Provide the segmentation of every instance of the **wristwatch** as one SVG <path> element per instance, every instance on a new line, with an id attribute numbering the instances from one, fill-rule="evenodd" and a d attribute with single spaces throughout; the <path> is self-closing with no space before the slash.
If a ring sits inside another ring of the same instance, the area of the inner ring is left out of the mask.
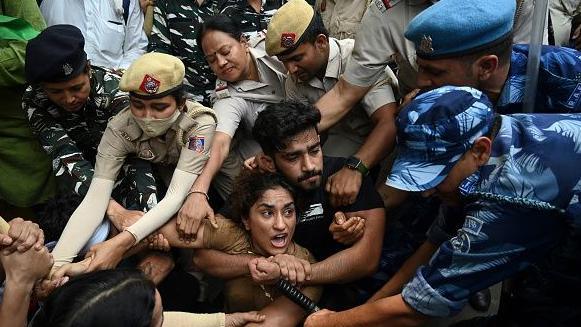
<path id="1" fill-rule="evenodd" d="M 345 165 L 345 166 L 351 169 L 359 171 L 363 176 L 367 176 L 369 174 L 369 170 L 362 161 L 358 158 L 354 156 L 351 156 L 347 158 Z"/>

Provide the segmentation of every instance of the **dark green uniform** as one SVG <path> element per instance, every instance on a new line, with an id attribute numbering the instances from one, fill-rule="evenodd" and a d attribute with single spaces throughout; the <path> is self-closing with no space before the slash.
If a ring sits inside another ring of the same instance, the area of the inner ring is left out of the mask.
<path id="1" fill-rule="evenodd" d="M 205 0 L 200 6 L 196 0 L 174 0 L 172 1 L 157 1 L 154 13 L 154 22 L 148 51 L 165 53 L 178 57 L 184 64 L 186 69 L 184 86 L 186 91 L 193 96 L 194 100 L 198 101 L 206 106 L 210 106 L 210 95 L 214 88 L 216 78 L 206 61 L 202 49 L 197 43 L 197 37 L 205 20 L 218 13 L 218 0 Z"/>
<path id="2" fill-rule="evenodd" d="M 286 3 L 286 0 L 266 0 L 261 8 L 260 12 L 256 12 L 253 7 L 249 4 L 247 0 L 221 0 L 219 8 L 220 13 L 230 17 L 236 21 L 241 28 L 241 31 L 248 37 L 252 37 L 261 31 L 266 30 L 271 18 L 279 7 Z"/>
<path id="3" fill-rule="evenodd" d="M 93 67 L 91 77 L 91 92 L 85 107 L 77 112 L 68 112 L 54 104 L 40 87 L 29 87 L 26 91 L 23 98 L 23 107 L 26 113 L 33 131 L 39 139 L 41 144 L 52 160 L 52 167 L 59 181 L 59 187 L 67 191 L 72 191 L 84 198 L 92 179 L 97 147 L 106 128 L 108 121 L 117 113 L 128 106 L 128 94 L 118 90 L 119 77 L 101 68 Z M 152 173 L 150 164 L 139 159 L 128 160 L 123 169 L 113 194 L 114 198 L 128 209 L 147 211 L 157 203 L 155 178 Z"/>

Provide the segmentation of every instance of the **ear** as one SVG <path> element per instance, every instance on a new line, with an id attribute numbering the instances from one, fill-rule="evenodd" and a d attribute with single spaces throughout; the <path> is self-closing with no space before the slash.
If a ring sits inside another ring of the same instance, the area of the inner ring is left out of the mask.
<path id="1" fill-rule="evenodd" d="M 314 43 L 316 48 L 320 50 L 325 50 L 328 46 L 328 38 L 323 34 L 319 34 L 316 38 Z"/>
<path id="2" fill-rule="evenodd" d="M 243 35 L 240 37 L 240 41 L 239 41 L 242 46 L 246 51 L 247 52 L 249 52 L 249 46 L 248 39 Z"/>
<path id="3" fill-rule="evenodd" d="M 272 157 L 265 154 L 261 154 L 257 156 L 256 155 L 257 164 L 258 162 L 258 167 L 269 172 L 274 173 L 276 172 L 276 167 L 274 161 Z"/>
<path id="4" fill-rule="evenodd" d="M 476 60 L 475 64 L 477 68 L 477 76 L 481 81 L 490 79 L 492 74 L 498 69 L 499 65 L 499 58 L 495 55 L 487 55 L 483 56 Z"/>
<path id="5" fill-rule="evenodd" d="M 492 142 L 490 138 L 483 136 L 476 139 L 470 151 L 471 156 L 475 163 L 477 167 L 482 166 L 487 163 L 489 159 L 491 154 L 491 150 Z"/>
<path id="6" fill-rule="evenodd" d="M 250 227 L 248 222 L 248 218 L 246 217 L 242 217 L 242 222 L 244 226 L 247 231 L 250 231 Z"/>

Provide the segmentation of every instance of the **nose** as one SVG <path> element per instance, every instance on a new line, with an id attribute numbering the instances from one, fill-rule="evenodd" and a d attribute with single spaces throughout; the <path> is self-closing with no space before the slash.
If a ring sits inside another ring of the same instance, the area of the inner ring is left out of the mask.
<path id="1" fill-rule="evenodd" d="M 282 231 L 285 230 L 286 225 L 284 221 L 284 219 L 282 213 L 278 213 L 275 218 L 274 225 L 273 223 L 273 228 L 278 231 Z"/>
<path id="2" fill-rule="evenodd" d="M 305 154 L 302 161 L 302 168 L 304 172 L 313 171 L 315 168 L 315 166 L 312 158 L 307 154 Z"/>
<path id="3" fill-rule="evenodd" d="M 70 105 L 74 103 L 76 99 L 74 93 L 66 91 L 65 94 L 65 100 L 67 105 Z"/>
<path id="4" fill-rule="evenodd" d="M 225 67 L 228 62 L 228 61 L 226 57 L 219 54 L 217 54 L 217 60 L 219 67 Z"/>
<path id="5" fill-rule="evenodd" d="M 298 69 L 297 65 L 290 62 L 287 62 L 285 65 L 290 74 L 297 74 L 295 73 L 299 70 Z"/>

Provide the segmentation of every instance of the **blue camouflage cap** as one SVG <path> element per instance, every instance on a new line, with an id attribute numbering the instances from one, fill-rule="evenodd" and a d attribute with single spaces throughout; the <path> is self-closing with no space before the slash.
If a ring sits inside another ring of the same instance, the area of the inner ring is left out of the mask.
<path id="1" fill-rule="evenodd" d="M 397 144 L 398 154 L 391 171 L 387 179 L 386 184 L 395 188 L 410 191 L 422 191 L 433 188 L 442 182 L 455 164 L 472 146 L 476 139 L 488 133 L 492 126 L 494 119 L 493 107 L 487 96 L 480 91 L 469 87 L 461 87 L 445 86 L 422 94 L 417 97 L 408 105 L 401 110 L 396 121 L 397 129 Z"/>
<path id="2" fill-rule="evenodd" d="M 470 54 L 497 44 L 503 41 L 511 35 L 516 7 L 516 0 L 441 0 L 416 16 L 408 25 L 405 32 L 405 37 L 414 43 L 418 57 L 428 59 L 446 58 Z"/>

